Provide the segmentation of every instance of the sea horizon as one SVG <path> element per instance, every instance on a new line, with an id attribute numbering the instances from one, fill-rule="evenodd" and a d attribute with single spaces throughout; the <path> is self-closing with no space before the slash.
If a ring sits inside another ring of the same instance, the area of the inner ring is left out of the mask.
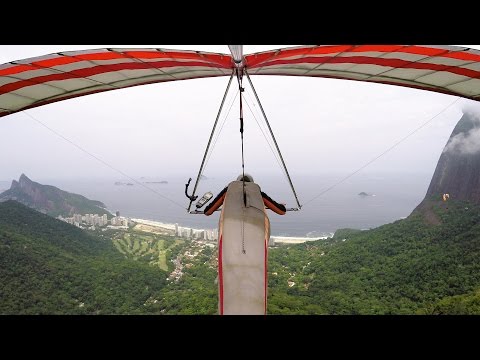
<path id="1" fill-rule="evenodd" d="M 427 190 L 431 176 L 427 174 L 368 173 L 360 174 L 340 183 L 324 194 L 314 199 L 321 192 L 342 180 L 341 174 L 296 176 L 294 182 L 300 202 L 303 206 L 301 210 L 289 212 L 283 216 L 267 211 L 270 220 L 272 236 L 316 238 L 327 236 L 341 228 L 350 228 L 363 230 L 372 228 L 399 220 L 408 216 L 423 199 Z M 79 194 L 91 199 L 103 202 L 113 214 L 117 211 L 123 216 L 170 224 L 199 229 L 218 229 L 218 215 L 214 214 L 210 216 L 187 214 L 188 201 L 184 194 L 186 178 L 178 176 L 166 176 L 164 177 L 143 177 L 135 178 L 136 182 L 120 177 L 113 177 L 109 179 L 31 179 L 42 184 L 55 186 L 63 190 Z M 262 190 L 275 200 L 290 207 L 297 206 L 288 183 L 283 179 L 271 176 L 258 177 Z M 210 177 L 200 182 L 197 193 L 200 197 L 207 191 L 212 191 L 215 197 L 232 179 Z M 0 189 L 6 190 L 10 187 L 11 181 L 0 181 Z M 133 186 L 115 185 L 115 182 L 131 182 Z M 150 183 L 153 181 L 165 181 L 168 183 Z M 368 196 L 358 195 L 363 192 Z"/>

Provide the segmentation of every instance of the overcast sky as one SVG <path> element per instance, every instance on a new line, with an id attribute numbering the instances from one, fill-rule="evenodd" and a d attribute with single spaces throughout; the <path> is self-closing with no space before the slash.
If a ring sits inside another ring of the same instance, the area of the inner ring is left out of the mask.
<path id="1" fill-rule="evenodd" d="M 456 97 L 436 93 L 393 86 L 332 79 L 266 76 L 251 76 L 268 117 L 292 177 L 306 174 L 317 175 L 332 172 L 348 174 L 378 155 L 450 104 Z M 166 178 L 173 175 L 195 176 L 229 77 L 214 78 L 179 81 L 135 87 L 76 98 L 28 110 L 30 114 L 56 131 L 112 166 L 134 177 L 144 176 Z M 85 178 L 92 177 L 121 178 L 118 174 L 49 131 L 21 112 L 0 119 L 0 180 L 8 181 L 24 173 L 33 179 L 58 178 Z M 372 172 L 398 171 L 407 174 L 432 174 L 444 146 L 454 126 L 461 116 L 461 108 L 472 101 L 462 99 L 429 124 L 365 170 Z M 237 99 L 226 121 L 205 172 L 206 176 L 220 174 L 233 177 L 241 171 L 240 141 Z M 282 174 L 280 169 L 247 106 L 245 106 L 245 149 L 246 171 L 252 173 Z M 159 47 L 174 49 L 190 49 L 229 53 L 228 46 L 117 45 L 0 46 L 0 63 L 62 51 L 110 47 Z M 244 53 L 268 50 L 285 46 L 245 46 Z M 246 101 L 261 120 L 250 89 L 247 85 Z M 223 120 L 236 92 L 236 87 L 232 86 L 221 121 Z"/>

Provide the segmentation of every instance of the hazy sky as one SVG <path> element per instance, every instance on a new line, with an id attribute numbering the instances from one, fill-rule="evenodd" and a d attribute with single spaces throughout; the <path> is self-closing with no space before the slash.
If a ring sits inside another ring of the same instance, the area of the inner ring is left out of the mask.
<path id="1" fill-rule="evenodd" d="M 378 155 L 450 104 L 456 97 L 430 92 L 393 86 L 332 79 L 266 76 L 251 76 L 268 116 L 292 177 L 308 174 L 315 175 L 331 172 L 348 174 Z M 30 114 L 64 136 L 114 167 L 134 177 L 144 176 L 166 178 L 174 174 L 195 177 L 229 77 L 171 82 L 135 87 L 76 98 L 28 110 Z M 22 172 L 34 179 L 103 177 L 122 178 L 119 174 L 80 151 L 22 113 L 0 118 L 0 180 L 17 179 Z M 363 171 L 373 172 L 396 171 L 412 174 L 433 174 L 436 163 L 454 126 L 461 116 L 461 108 L 472 101 L 462 99 L 428 125 Z M 237 97 L 204 174 L 232 177 L 241 172 L 240 140 Z M 282 173 L 247 106 L 245 106 L 245 156 L 247 173 Z M 110 47 L 157 47 L 230 53 L 227 46 L 118 45 L 0 46 L 0 63 L 62 51 Z M 253 94 L 247 84 L 246 100 L 260 121 L 261 117 L 253 101 Z M 285 46 L 245 46 L 244 53 L 268 50 Z M 232 86 L 221 118 L 222 122 L 236 92 L 236 87 Z"/>

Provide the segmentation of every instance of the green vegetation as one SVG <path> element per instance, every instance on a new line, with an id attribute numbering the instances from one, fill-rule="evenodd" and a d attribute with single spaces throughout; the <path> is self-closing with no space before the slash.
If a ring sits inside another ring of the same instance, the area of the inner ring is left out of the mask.
<path id="1" fill-rule="evenodd" d="M 480 290 L 471 293 L 449 297 L 444 298 L 436 303 L 428 306 L 424 309 L 419 312 L 421 314 L 439 315 L 444 314 L 467 315 L 476 315 L 480 314 Z"/>
<path id="2" fill-rule="evenodd" d="M 167 258 L 171 264 L 171 260 L 180 257 L 183 267 L 182 271 L 183 273 L 182 277 L 177 280 L 172 280 L 162 291 L 162 300 L 158 303 L 158 307 L 168 314 L 208 314 L 212 315 L 217 313 L 218 301 L 218 290 L 215 280 L 217 276 L 217 254 L 216 250 L 204 245 L 189 241 L 180 244 L 171 251 L 167 252 Z"/>
<path id="3" fill-rule="evenodd" d="M 173 247 L 184 242 L 184 240 L 177 239 L 177 242 L 174 238 L 148 233 L 135 231 L 131 229 L 127 233 L 122 231 L 113 233 L 112 240 L 116 249 L 127 257 L 136 260 L 144 261 L 165 271 L 169 270 L 167 263 L 167 251 Z"/>
<path id="4" fill-rule="evenodd" d="M 480 207 L 462 202 L 449 202 L 448 206 L 439 202 L 431 202 L 432 210 L 441 221 L 439 225 L 428 225 L 422 213 L 412 214 L 409 218 L 368 231 L 338 231 L 333 239 L 272 250 L 270 254 L 270 271 L 279 273 L 270 277 L 270 313 L 369 314 L 459 313 L 464 310 L 469 313 L 478 313 L 480 281 Z M 294 286 L 288 287 L 288 280 L 296 282 Z"/>
<path id="5" fill-rule="evenodd" d="M 63 222 L 51 218 L 12 201 L 0 203 L 0 280 L 0 314 L 138 314 L 151 313 L 147 302 L 156 296 L 165 285 L 167 274 L 163 271 L 143 263 L 124 258 L 113 246 L 109 238 L 95 236 Z"/>
<path id="6" fill-rule="evenodd" d="M 11 202 L 0 203 L 0 300 L 0 314 L 217 314 L 217 250 L 207 244 L 130 230 L 124 231 L 86 232 Z M 425 208 L 405 219 L 367 231 L 347 229 L 338 230 L 332 239 L 269 249 L 269 314 L 480 314 L 480 206 L 452 201 L 446 203 L 430 200 L 428 211 L 438 219 L 438 225 L 432 225 L 425 216 Z"/>
<path id="7" fill-rule="evenodd" d="M 217 314 L 218 289 L 215 283 L 217 271 L 216 251 L 207 245 L 192 241 L 186 241 L 178 238 L 137 231 L 130 229 L 128 233 L 118 232 L 112 236 L 113 242 L 118 250 L 122 252 L 126 257 L 145 262 L 156 268 L 166 270 L 170 273 L 168 284 L 163 288 L 158 296 L 149 305 L 150 313 L 173 314 Z"/>

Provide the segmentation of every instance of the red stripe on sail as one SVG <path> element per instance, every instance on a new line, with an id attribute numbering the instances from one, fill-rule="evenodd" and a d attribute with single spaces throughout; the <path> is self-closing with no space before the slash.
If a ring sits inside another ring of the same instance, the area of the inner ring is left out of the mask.
<path id="1" fill-rule="evenodd" d="M 220 315 L 223 315 L 224 311 L 224 298 L 223 277 L 223 261 L 222 257 L 223 251 L 222 252 L 223 246 L 223 235 L 220 236 L 219 245 L 218 263 L 219 279 L 219 289 Z"/>
<path id="2" fill-rule="evenodd" d="M 207 67 L 214 68 L 219 67 L 215 64 L 193 61 L 182 62 L 178 61 L 158 61 L 160 62 L 140 63 L 123 63 L 99 66 L 75 70 L 68 72 L 41 76 L 30 79 L 21 80 L 0 86 L 0 95 L 7 93 L 29 86 L 41 84 L 52 81 L 62 81 L 72 79 L 80 79 L 101 74 L 126 70 L 135 70 L 152 69 L 152 67 L 158 68 L 181 67 L 193 67 L 192 71 L 197 67 Z M 124 80 L 135 80 L 135 78 L 127 78 Z"/>
<path id="3" fill-rule="evenodd" d="M 18 109 L 9 111 L 0 112 L 0 117 L 1 117 L 25 110 L 56 102 L 70 99 L 86 95 L 119 89 L 117 88 L 108 88 L 110 89 L 90 90 L 86 89 L 86 91 L 81 93 L 72 94 L 72 95 L 67 94 L 64 96 L 60 96 L 54 99 L 42 100 L 30 105 L 22 107 Z M 138 86 L 158 83 L 167 82 L 176 80 L 172 78 L 167 80 L 162 80 L 146 81 L 141 83 L 120 87 L 123 89 Z M 185 80 L 197 78 L 214 77 L 225 76 L 223 75 L 206 75 L 202 76 L 183 78 L 180 80 Z"/>
<path id="4" fill-rule="evenodd" d="M 396 68 L 407 69 L 429 70 L 436 71 L 444 71 L 472 78 L 480 78 L 480 71 L 473 70 L 456 66 L 428 63 L 413 62 L 400 59 L 380 58 L 361 56 L 335 57 L 328 56 L 326 57 L 306 57 L 297 59 L 283 60 L 274 60 L 257 67 L 262 68 L 267 68 L 270 66 L 299 64 L 320 64 L 324 63 L 333 64 L 351 64 L 374 65 Z"/>
<path id="5" fill-rule="evenodd" d="M 268 279 L 268 266 L 267 268 L 268 260 L 268 239 L 264 239 L 265 244 L 264 245 L 264 313 L 266 316 L 267 312 L 267 297 Z"/>
<path id="6" fill-rule="evenodd" d="M 357 46 L 349 45 L 337 46 L 321 46 L 314 48 L 305 48 L 279 51 L 271 51 L 259 54 L 251 54 L 246 56 L 246 62 L 250 68 L 255 68 L 265 66 L 268 61 L 293 56 L 302 56 L 306 57 L 315 54 L 336 54 L 344 52 L 364 53 L 367 52 L 378 52 L 388 54 L 403 53 L 408 54 L 423 55 L 427 57 L 450 58 L 467 61 L 480 62 L 480 54 L 470 52 L 467 50 L 453 50 L 420 46 L 388 45 L 365 45 Z M 326 57 L 322 57 L 318 60 L 319 62 Z"/>

